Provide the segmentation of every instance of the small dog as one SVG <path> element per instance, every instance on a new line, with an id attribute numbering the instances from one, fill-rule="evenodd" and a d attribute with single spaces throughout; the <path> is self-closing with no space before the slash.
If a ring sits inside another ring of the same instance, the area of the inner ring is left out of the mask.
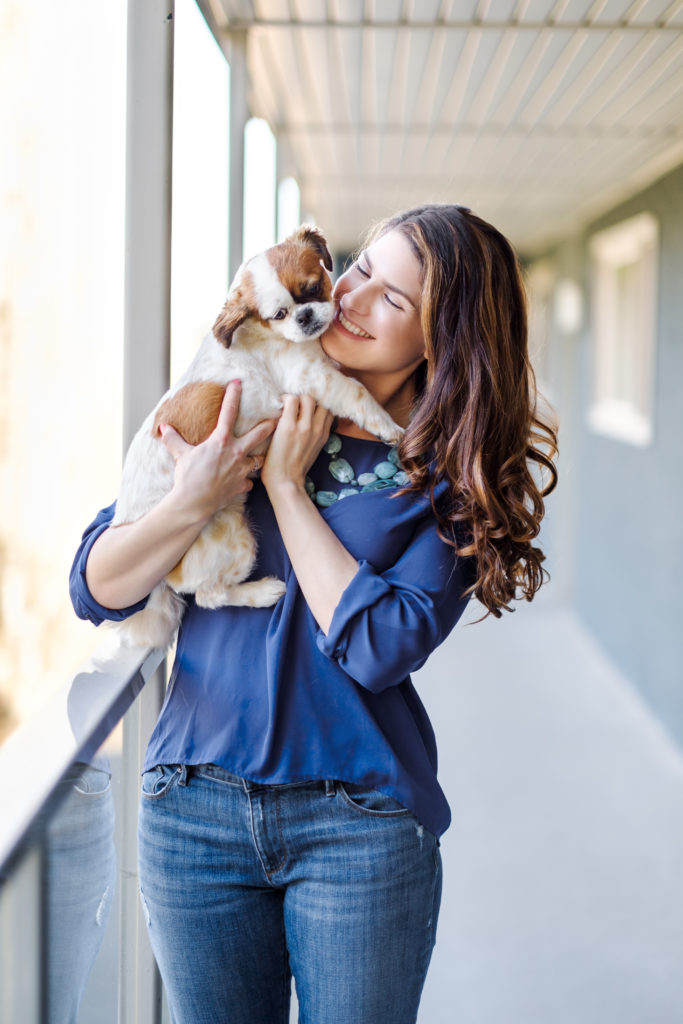
<path id="1" fill-rule="evenodd" d="M 286 240 L 245 262 L 238 270 L 223 309 L 185 374 L 163 397 L 133 439 L 126 457 L 113 526 L 135 521 L 160 501 L 173 487 L 174 461 L 160 438 L 159 424 L 170 424 L 193 446 L 205 440 L 215 427 L 227 383 L 234 379 L 242 380 L 241 401 L 234 433 L 240 436 L 261 420 L 280 416 L 283 393 L 311 395 L 337 416 L 348 418 L 389 443 L 397 443 L 403 432 L 360 383 L 342 373 L 323 351 L 317 339 L 331 323 L 334 313 L 331 279 L 332 261 L 325 239 L 317 229 L 304 225 Z M 125 643 L 164 648 L 171 644 L 185 607 L 181 594 L 194 593 L 197 605 L 211 609 L 226 605 L 273 606 L 286 590 L 283 581 L 272 577 L 246 581 L 255 561 L 256 543 L 244 516 L 245 495 L 239 495 L 216 513 L 172 572 L 152 592 L 145 608 L 118 626 Z"/>

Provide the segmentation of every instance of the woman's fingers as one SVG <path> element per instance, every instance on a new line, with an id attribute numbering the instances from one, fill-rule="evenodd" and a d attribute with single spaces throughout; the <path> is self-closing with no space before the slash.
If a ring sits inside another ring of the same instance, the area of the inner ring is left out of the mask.
<path id="1" fill-rule="evenodd" d="M 163 443 L 175 461 L 187 450 L 191 447 L 171 425 L 167 424 L 160 424 L 158 429 Z"/>
<path id="2" fill-rule="evenodd" d="M 316 408 L 313 419 L 314 426 L 318 428 L 324 433 L 328 435 L 331 429 L 334 419 L 334 414 L 324 406 L 318 405 Z"/>
<path id="3" fill-rule="evenodd" d="M 227 385 L 219 413 L 214 433 L 224 444 L 233 436 L 234 427 L 238 416 L 241 393 L 241 380 L 233 380 Z"/>
<path id="4" fill-rule="evenodd" d="M 239 438 L 240 447 L 246 453 L 251 453 L 265 441 L 272 434 L 276 427 L 278 421 L 275 419 L 261 421 Z"/>

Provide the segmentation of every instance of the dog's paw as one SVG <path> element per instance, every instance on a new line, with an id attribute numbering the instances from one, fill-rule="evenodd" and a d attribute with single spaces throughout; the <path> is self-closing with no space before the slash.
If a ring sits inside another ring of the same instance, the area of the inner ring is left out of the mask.
<path id="1" fill-rule="evenodd" d="M 200 586 L 195 593 L 195 601 L 198 606 L 210 609 L 228 606 L 263 607 L 274 606 L 287 590 L 284 582 L 274 577 L 266 577 L 262 579 L 227 585 L 216 584 Z"/>
<path id="2" fill-rule="evenodd" d="M 251 607 L 269 607 L 275 605 L 286 592 L 286 584 L 281 580 L 275 577 L 267 577 L 239 585 L 233 589 L 240 591 L 240 596 L 244 596 L 244 601 L 234 603 L 242 603 Z"/>
<path id="3" fill-rule="evenodd" d="M 404 429 L 400 427 L 392 420 L 388 417 L 378 418 L 375 421 L 368 424 L 367 429 L 385 442 L 394 445 L 399 443 L 405 433 Z"/>
<path id="4" fill-rule="evenodd" d="M 405 430 L 394 423 L 392 429 L 384 436 L 381 435 L 383 440 L 395 445 L 399 443 L 405 434 Z"/>

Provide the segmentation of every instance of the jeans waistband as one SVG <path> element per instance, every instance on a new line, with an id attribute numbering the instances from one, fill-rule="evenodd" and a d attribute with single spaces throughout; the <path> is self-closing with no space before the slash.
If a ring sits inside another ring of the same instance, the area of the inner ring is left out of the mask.
<path id="1" fill-rule="evenodd" d="M 213 763 L 194 765 L 180 765 L 181 775 L 179 785 L 185 785 L 194 774 L 217 779 L 222 782 L 240 787 L 247 793 L 265 789 L 274 790 L 296 788 L 307 786 L 324 788 L 326 796 L 334 796 L 336 792 L 336 781 L 332 779 L 312 779 L 282 783 L 259 782 L 242 777 Z"/>

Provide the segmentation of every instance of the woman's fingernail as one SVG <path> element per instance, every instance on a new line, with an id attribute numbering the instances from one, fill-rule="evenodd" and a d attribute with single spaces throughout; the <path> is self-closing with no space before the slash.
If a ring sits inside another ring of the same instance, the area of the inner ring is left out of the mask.
<path id="1" fill-rule="evenodd" d="M 164 436 L 165 432 L 167 432 L 169 428 L 168 424 L 164 423 L 162 423 L 158 425 L 158 430 L 162 437 Z"/>

